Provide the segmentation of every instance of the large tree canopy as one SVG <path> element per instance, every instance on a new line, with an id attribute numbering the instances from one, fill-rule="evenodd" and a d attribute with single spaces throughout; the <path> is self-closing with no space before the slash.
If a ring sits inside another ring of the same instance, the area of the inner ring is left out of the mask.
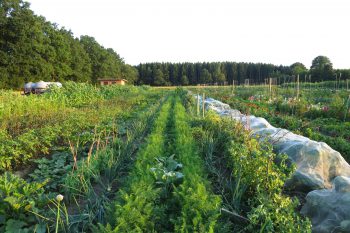
<path id="1" fill-rule="evenodd" d="M 35 15 L 30 9 L 30 4 L 21 0 L 0 0 L 0 88 L 20 88 L 25 82 L 42 80 L 49 81 L 58 81 L 71 80 L 79 82 L 96 82 L 98 78 L 110 77 L 111 78 L 121 78 L 128 79 L 129 83 L 136 82 L 138 74 L 134 67 L 125 64 L 118 54 L 112 49 L 107 49 L 100 45 L 93 37 L 83 36 L 80 39 L 74 38 L 73 33 L 67 30 L 49 22 L 44 18 Z"/>
<path id="2" fill-rule="evenodd" d="M 317 57 L 313 59 L 312 64 L 310 69 L 313 79 L 313 80 L 318 81 L 331 80 L 334 76 L 333 66 L 329 58 L 325 56 L 317 56 Z"/>
<path id="3" fill-rule="evenodd" d="M 295 62 L 297 63 L 293 63 L 290 67 L 292 71 L 292 72 L 294 75 L 298 75 L 303 74 L 307 72 L 307 69 L 305 65 L 299 62 Z"/>

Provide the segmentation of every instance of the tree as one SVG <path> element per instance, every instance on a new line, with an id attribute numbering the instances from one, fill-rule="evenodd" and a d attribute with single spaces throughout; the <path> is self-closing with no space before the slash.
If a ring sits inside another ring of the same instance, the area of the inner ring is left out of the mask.
<path id="1" fill-rule="evenodd" d="M 311 65 L 310 70 L 314 81 L 320 81 L 331 80 L 334 76 L 333 66 L 329 58 L 325 56 L 319 56 L 315 58 L 314 58 Z"/>
<path id="2" fill-rule="evenodd" d="M 6 87 L 13 87 L 17 88 L 23 85 L 27 80 L 36 80 L 43 76 L 46 77 L 50 74 L 52 67 L 48 61 L 43 56 L 48 49 L 48 45 L 46 42 L 46 38 L 43 32 L 43 26 L 41 18 L 34 15 L 34 14 L 29 8 L 29 3 L 18 0 L 2 0 L 0 3 L 0 62 L 1 71 L 5 72 L 0 75 L 1 79 L 6 79 L 1 83 Z"/>
<path id="3" fill-rule="evenodd" d="M 212 82 L 212 77 L 208 70 L 205 68 L 201 70 L 200 77 L 200 83 L 203 84 L 207 84 Z"/>
<path id="4" fill-rule="evenodd" d="M 182 75 L 181 80 L 181 85 L 184 85 L 185 86 L 189 84 L 189 81 L 187 76 L 186 75 Z"/>
<path id="5" fill-rule="evenodd" d="M 68 78 L 68 80 L 72 80 L 78 82 L 90 82 L 92 79 L 92 72 L 91 61 L 89 57 L 89 56 L 80 43 L 78 39 L 74 39 L 71 37 L 70 39 L 69 37 L 70 45 L 71 60 L 70 58 L 71 75 Z"/>
<path id="6" fill-rule="evenodd" d="M 297 63 L 293 63 L 290 67 L 293 75 L 298 75 L 305 74 L 307 71 L 307 69 L 304 64 L 303 64 L 299 62 L 295 62 Z"/>
<path id="7" fill-rule="evenodd" d="M 80 41 L 83 46 L 85 50 L 89 55 L 92 65 L 92 83 L 96 83 L 98 78 L 110 77 L 113 78 L 122 78 L 122 68 L 124 63 L 118 54 L 112 49 L 106 49 L 97 42 L 93 37 L 85 36 L 81 36 Z"/>
<path id="8" fill-rule="evenodd" d="M 165 80 L 164 80 L 162 71 L 160 69 L 156 69 L 154 73 L 154 85 L 159 86 L 165 85 Z"/>
<path id="9" fill-rule="evenodd" d="M 123 78 L 127 79 L 129 84 L 133 84 L 137 82 L 139 76 L 138 71 L 138 70 L 130 65 L 124 65 L 122 68 L 122 74 Z"/>

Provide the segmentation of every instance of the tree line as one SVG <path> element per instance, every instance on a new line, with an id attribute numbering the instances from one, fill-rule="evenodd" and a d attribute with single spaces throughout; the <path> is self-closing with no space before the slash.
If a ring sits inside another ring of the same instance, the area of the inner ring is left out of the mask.
<path id="1" fill-rule="evenodd" d="M 265 83 L 268 78 L 276 78 L 279 83 L 293 81 L 298 74 L 302 80 L 314 82 L 344 79 L 350 79 L 350 70 L 335 70 L 329 58 L 322 56 L 316 57 L 312 62 L 312 66 L 308 70 L 300 61 L 288 66 L 259 63 L 229 62 L 178 63 L 147 63 L 134 66 L 126 64 L 120 56 L 112 48 L 105 48 L 92 37 L 88 36 L 74 37 L 72 32 L 46 20 L 43 16 L 36 16 L 30 8 L 30 4 L 22 0 L 0 0 L 0 89 L 13 88 L 21 88 L 25 82 L 42 80 L 49 81 L 70 81 L 97 83 L 99 78 L 126 78 L 130 83 L 152 85 L 156 86 L 175 85 L 222 84 L 246 84 L 258 84 Z"/>
<path id="2" fill-rule="evenodd" d="M 316 82 L 340 79 L 344 80 L 350 78 L 350 69 L 344 70 L 339 70 L 333 69 L 333 66 L 329 58 L 325 56 L 318 56 L 312 61 L 312 65 L 309 70 L 302 63 L 298 62 L 288 66 L 259 63 L 229 62 L 191 63 L 148 63 L 137 65 L 139 76 L 137 83 L 158 86 L 181 85 L 215 84 L 222 85 L 232 85 L 234 81 L 235 85 L 249 84 L 261 84 L 266 83 L 269 78 L 273 78 L 277 79 L 277 83 L 294 82 L 299 74 L 300 81 Z"/>
<path id="3" fill-rule="evenodd" d="M 42 80 L 49 81 L 61 81 L 70 80 L 78 82 L 89 82 L 96 83 L 98 78 L 112 77 L 115 78 L 124 78 L 133 83 L 138 77 L 137 70 L 132 66 L 126 64 L 123 60 L 113 49 L 105 48 L 101 45 L 92 37 L 88 36 L 74 37 L 72 32 L 64 28 L 60 28 L 55 24 L 47 21 L 44 17 L 35 15 L 30 8 L 30 4 L 21 0 L 0 0 L 0 88 L 17 88 L 22 87 L 25 82 Z"/>

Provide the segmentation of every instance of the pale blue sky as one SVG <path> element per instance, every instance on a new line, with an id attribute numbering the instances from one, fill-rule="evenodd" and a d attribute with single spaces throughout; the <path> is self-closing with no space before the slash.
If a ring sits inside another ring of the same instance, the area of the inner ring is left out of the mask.
<path id="1" fill-rule="evenodd" d="M 111 47 L 119 53 L 127 63 L 135 65 L 141 62 L 167 62 L 228 61 L 261 62 L 288 65 L 298 61 L 309 67 L 313 58 L 319 55 L 329 56 L 335 68 L 350 68 L 350 1 L 346 0 L 197 0 L 65 0 L 29 0 L 35 13 L 44 16 L 49 20 L 74 31 L 75 36 L 88 35 L 95 37 L 98 42 L 106 47 Z"/>

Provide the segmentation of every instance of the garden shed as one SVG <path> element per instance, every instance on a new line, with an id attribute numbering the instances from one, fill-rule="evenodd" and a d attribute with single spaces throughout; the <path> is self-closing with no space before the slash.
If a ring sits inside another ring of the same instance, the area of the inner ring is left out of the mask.
<path id="1" fill-rule="evenodd" d="M 100 83 L 100 85 L 125 85 L 127 81 L 126 79 L 118 79 L 108 78 L 104 78 L 102 79 L 98 79 L 98 80 Z"/>

